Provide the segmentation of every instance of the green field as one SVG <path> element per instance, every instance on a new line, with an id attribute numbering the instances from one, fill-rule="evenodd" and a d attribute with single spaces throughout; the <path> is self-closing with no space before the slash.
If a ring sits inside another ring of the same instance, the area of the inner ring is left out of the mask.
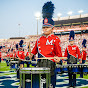
<path id="1" fill-rule="evenodd" d="M 5 61 L 2 61 L 0 64 L 0 71 L 9 71 L 10 70 L 10 66 L 7 66 Z"/>

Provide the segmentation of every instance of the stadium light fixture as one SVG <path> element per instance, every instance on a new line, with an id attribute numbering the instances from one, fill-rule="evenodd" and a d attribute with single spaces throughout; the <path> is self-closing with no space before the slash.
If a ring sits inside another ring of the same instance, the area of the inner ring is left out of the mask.
<path id="1" fill-rule="evenodd" d="M 57 16 L 58 16 L 58 20 L 59 20 L 62 14 L 60 13 L 58 13 Z"/>
<path id="2" fill-rule="evenodd" d="M 79 14 L 83 13 L 83 10 L 79 10 L 78 13 L 81 13 Z"/>
<path id="3" fill-rule="evenodd" d="M 41 13 L 40 12 L 36 12 L 35 15 L 36 19 L 39 19 L 41 15 Z"/>
<path id="4" fill-rule="evenodd" d="M 36 12 L 35 15 L 35 16 L 37 20 L 37 36 L 38 34 L 38 20 L 40 19 L 41 13 L 40 12 Z"/>
<path id="5" fill-rule="evenodd" d="M 72 13 L 74 12 L 70 11 L 66 14 L 71 15 L 72 15 Z"/>
<path id="6" fill-rule="evenodd" d="M 67 14 L 69 15 L 69 20 L 70 18 L 70 14 L 71 16 L 73 12 L 71 11 L 70 10 Z"/>
<path id="7" fill-rule="evenodd" d="M 58 13 L 57 16 L 59 17 L 63 14 L 60 13 Z"/>

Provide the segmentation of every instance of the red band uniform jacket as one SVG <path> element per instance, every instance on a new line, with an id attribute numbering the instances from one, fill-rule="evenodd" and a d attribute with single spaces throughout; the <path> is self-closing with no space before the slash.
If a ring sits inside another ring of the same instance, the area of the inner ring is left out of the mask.
<path id="1" fill-rule="evenodd" d="M 35 54 L 39 53 L 38 54 L 39 59 L 41 57 L 54 57 L 55 56 L 62 57 L 62 54 L 60 44 L 60 39 L 56 36 L 52 34 L 50 35 L 46 37 L 47 36 L 42 36 L 37 40 L 33 49 L 31 53 L 35 55 Z M 55 62 L 54 59 L 50 59 L 54 62 Z"/>
<path id="2" fill-rule="evenodd" d="M 82 53 L 82 60 L 86 60 L 86 58 L 87 54 L 85 50 L 83 50 Z"/>
<path id="3" fill-rule="evenodd" d="M 69 60 L 69 56 L 70 55 L 71 55 L 76 58 L 81 59 L 80 51 L 77 45 L 71 45 L 73 46 L 70 45 L 69 44 L 65 50 L 65 52 L 64 57 L 68 57 Z M 69 53 L 69 55 L 67 54 Z"/>

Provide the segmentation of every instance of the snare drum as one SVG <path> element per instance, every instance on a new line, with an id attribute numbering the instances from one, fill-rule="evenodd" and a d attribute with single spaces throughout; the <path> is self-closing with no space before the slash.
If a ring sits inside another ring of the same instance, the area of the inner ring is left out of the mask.
<path id="1" fill-rule="evenodd" d="M 31 64 L 31 60 L 22 60 L 26 63 L 27 63 Z"/>
<path id="2" fill-rule="evenodd" d="M 61 73 L 61 70 L 62 66 L 61 65 L 57 65 L 57 68 L 55 69 L 56 73 L 59 72 L 57 73 Z"/>
<path id="3" fill-rule="evenodd" d="M 83 73 L 88 73 L 88 64 L 82 64 Z"/>
<path id="4" fill-rule="evenodd" d="M 19 61 L 10 61 L 10 69 L 17 69 L 18 67 Z"/>
<path id="5" fill-rule="evenodd" d="M 75 73 L 80 73 L 81 71 L 81 69 L 79 65 L 77 64 L 68 64 L 66 65 L 58 65 L 56 69 L 56 72 L 61 73 L 68 73 L 66 72 Z"/>
<path id="6" fill-rule="evenodd" d="M 31 61 L 32 66 L 36 66 L 35 67 L 37 66 L 37 61 Z"/>
<path id="7" fill-rule="evenodd" d="M 8 65 L 9 67 L 10 59 L 11 58 L 6 58 L 7 67 Z"/>
<path id="8" fill-rule="evenodd" d="M 63 72 L 66 73 L 68 72 L 68 65 L 63 65 Z"/>
<path id="9" fill-rule="evenodd" d="M 31 63 L 31 60 L 23 60 L 23 62 L 27 64 L 27 66 L 28 68 Z"/>
<path id="10" fill-rule="evenodd" d="M 69 64 L 68 68 L 69 72 L 76 73 L 76 74 L 81 72 L 81 70 L 79 66 L 79 64 Z"/>
<path id="11" fill-rule="evenodd" d="M 68 65 L 58 65 L 56 69 L 56 72 L 61 73 L 67 73 L 68 71 Z"/>
<path id="12" fill-rule="evenodd" d="M 50 68 L 45 68 L 37 67 L 35 68 L 22 68 L 20 71 L 20 87 L 23 88 L 49 88 L 50 82 Z"/>

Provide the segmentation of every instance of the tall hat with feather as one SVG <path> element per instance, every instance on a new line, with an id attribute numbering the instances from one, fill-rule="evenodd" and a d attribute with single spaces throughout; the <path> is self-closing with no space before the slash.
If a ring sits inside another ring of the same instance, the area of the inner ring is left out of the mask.
<path id="1" fill-rule="evenodd" d="M 19 43 L 20 47 L 24 47 L 23 46 L 24 41 L 22 39 Z"/>
<path id="2" fill-rule="evenodd" d="M 0 46 L 0 49 L 2 49 L 2 46 Z"/>
<path id="3" fill-rule="evenodd" d="M 75 36 L 75 34 L 73 30 L 71 30 L 69 36 L 69 41 L 73 41 Z"/>
<path id="4" fill-rule="evenodd" d="M 85 38 L 84 40 L 83 38 L 82 47 L 85 47 L 86 49 L 86 44 L 87 40 Z"/>
<path id="5" fill-rule="evenodd" d="M 53 3 L 50 1 L 49 1 L 45 3 L 44 4 L 42 8 L 42 12 L 43 22 L 43 27 L 53 27 L 54 26 L 54 22 L 52 18 L 53 17 L 54 9 L 55 8 Z"/>
<path id="6" fill-rule="evenodd" d="M 16 48 L 18 51 L 18 44 L 16 44 Z"/>

